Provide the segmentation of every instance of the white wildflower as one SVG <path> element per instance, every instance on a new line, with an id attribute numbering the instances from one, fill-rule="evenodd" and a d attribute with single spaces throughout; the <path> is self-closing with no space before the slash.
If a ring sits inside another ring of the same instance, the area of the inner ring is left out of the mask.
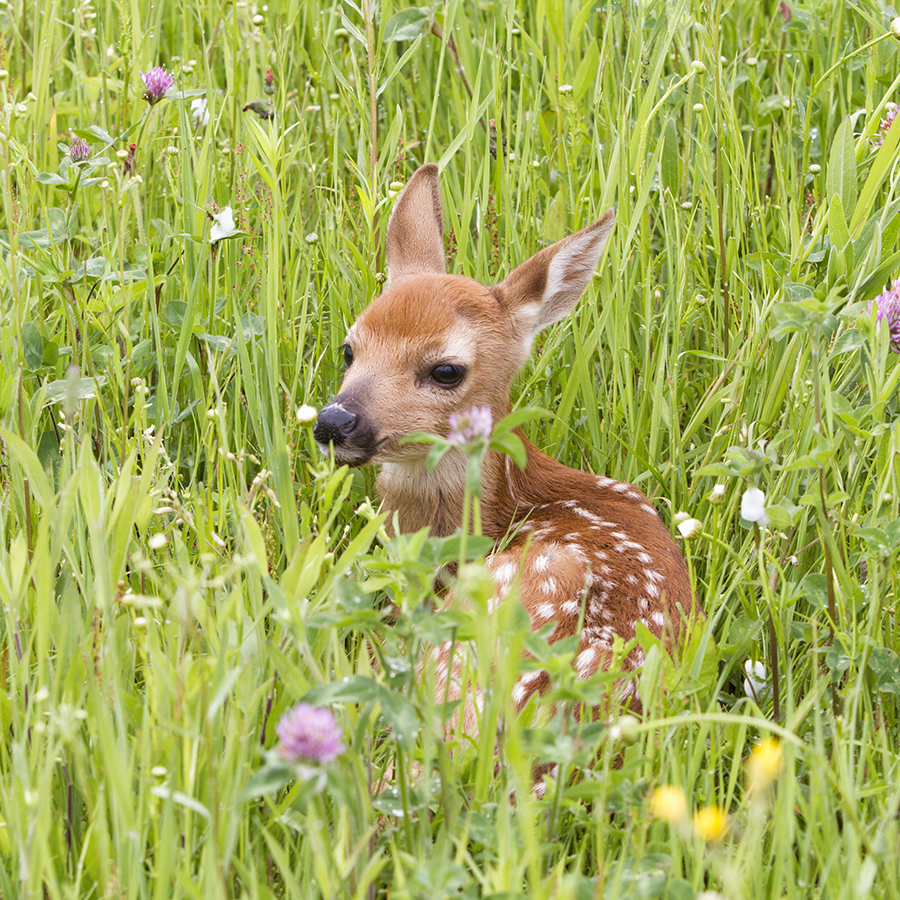
<path id="1" fill-rule="evenodd" d="M 233 234 L 236 230 L 232 208 L 226 205 L 219 213 L 213 214 L 213 218 L 214 222 L 210 231 L 210 243 L 214 243 Z"/>
<path id="2" fill-rule="evenodd" d="M 765 504 L 766 498 L 764 492 L 758 488 L 752 486 L 743 493 L 741 504 L 741 518 L 751 523 L 757 523 L 761 526 L 768 524 L 768 517 L 765 512 Z"/>

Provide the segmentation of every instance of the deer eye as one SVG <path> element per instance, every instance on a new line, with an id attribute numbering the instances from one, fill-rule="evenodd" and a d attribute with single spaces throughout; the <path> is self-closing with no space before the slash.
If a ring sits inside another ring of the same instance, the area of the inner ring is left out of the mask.
<path id="1" fill-rule="evenodd" d="M 348 344 L 345 344 L 340 348 L 343 352 L 344 358 L 345 368 L 349 368 L 353 361 L 353 352 L 351 348 Z"/>
<path id="2" fill-rule="evenodd" d="M 439 364 L 432 369 L 429 376 L 431 380 L 443 387 L 454 387 L 460 384 L 466 373 L 465 367 L 459 365 L 449 364 Z"/>

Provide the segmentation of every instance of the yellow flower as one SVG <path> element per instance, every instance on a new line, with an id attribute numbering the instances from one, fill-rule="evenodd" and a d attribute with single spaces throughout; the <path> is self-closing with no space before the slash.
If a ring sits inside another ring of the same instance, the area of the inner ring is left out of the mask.
<path id="1" fill-rule="evenodd" d="M 718 806 L 713 805 L 702 808 L 695 813 L 693 820 L 693 827 L 695 835 L 708 842 L 717 842 L 722 840 L 728 831 L 729 821 L 726 812 Z"/>
<path id="2" fill-rule="evenodd" d="M 651 809 L 654 816 L 663 820 L 672 825 L 679 824 L 686 821 L 688 810 L 686 797 L 682 789 L 672 785 L 664 785 L 655 790 L 651 799 Z"/>
<path id="3" fill-rule="evenodd" d="M 748 781 L 748 790 L 752 795 L 761 792 L 780 775 L 783 764 L 783 753 L 781 745 L 777 738 L 770 737 L 757 742 L 745 762 Z"/>

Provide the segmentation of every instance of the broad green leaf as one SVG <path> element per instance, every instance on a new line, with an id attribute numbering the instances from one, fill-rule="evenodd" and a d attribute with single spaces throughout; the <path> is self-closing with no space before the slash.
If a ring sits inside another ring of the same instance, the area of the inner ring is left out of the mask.
<path id="1" fill-rule="evenodd" d="M 680 190 L 680 163 L 678 149 L 678 139 L 676 126 L 674 118 L 669 117 L 664 128 L 663 139 L 663 150 L 660 162 L 660 176 L 663 187 L 669 190 L 673 196 L 677 196 Z"/>
<path id="2" fill-rule="evenodd" d="M 67 183 L 65 179 L 54 173 L 47 172 L 43 172 L 34 177 L 35 182 L 46 185 L 63 185 Z"/>
<path id="3" fill-rule="evenodd" d="M 597 76 L 600 60 L 599 45 L 596 41 L 592 41 L 578 67 L 573 84 L 573 99 L 577 104 L 593 84 Z"/>
<path id="4" fill-rule="evenodd" d="M 107 264 L 105 259 L 101 257 L 95 257 L 84 261 L 70 276 L 70 281 L 81 281 L 87 279 L 95 279 L 103 277 L 106 272 Z"/>
<path id="5" fill-rule="evenodd" d="M 429 30 L 431 18 L 431 11 L 425 7 L 410 7 L 397 13 L 389 19 L 384 27 L 383 42 L 412 41 Z"/>
<path id="6" fill-rule="evenodd" d="M 99 375 L 93 378 L 60 379 L 47 383 L 43 402 L 45 406 L 61 402 L 67 398 L 76 403 L 95 396 L 98 388 L 102 387 L 106 382 L 106 376 Z"/>
<path id="7" fill-rule="evenodd" d="M 834 195 L 831 199 L 829 206 L 828 220 L 829 224 L 829 234 L 833 247 L 843 250 L 850 242 L 850 235 L 844 214 L 842 201 L 840 195 Z"/>
<path id="8" fill-rule="evenodd" d="M 35 497 L 44 509 L 50 509 L 54 493 L 51 485 L 37 455 L 22 438 L 0 426 L 0 437 L 6 445 L 10 458 L 15 458 L 28 479 Z"/>
<path id="9" fill-rule="evenodd" d="M 877 680 L 876 687 L 880 692 L 900 695 L 900 657 L 892 650 L 888 648 L 877 648 L 872 650 L 868 665 L 870 670 L 876 675 Z"/>
<path id="10" fill-rule="evenodd" d="M 561 184 L 556 196 L 551 205 L 545 223 L 545 238 L 550 243 L 556 242 L 565 236 L 567 223 L 567 201 L 565 187 Z"/>
<path id="11" fill-rule="evenodd" d="M 42 366 L 44 354 L 44 339 L 37 325 L 32 322 L 27 322 L 23 327 L 21 341 L 24 365 L 30 371 L 36 371 Z"/>
<path id="12" fill-rule="evenodd" d="M 855 144 L 849 115 L 843 120 L 836 133 L 829 156 L 826 174 L 826 193 L 830 205 L 836 195 L 840 197 L 844 214 L 852 216 L 856 206 L 857 196 L 857 174 Z"/>
<path id="13" fill-rule="evenodd" d="M 253 772 L 241 791 L 240 798 L 244 801 L 279 792 L 293 780 L 292 769 L 286 764 L 274 764 L 268 763 Z"/>

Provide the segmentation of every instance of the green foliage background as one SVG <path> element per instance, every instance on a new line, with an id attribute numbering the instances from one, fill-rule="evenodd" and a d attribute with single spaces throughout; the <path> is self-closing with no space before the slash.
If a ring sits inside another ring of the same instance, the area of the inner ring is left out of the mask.
<path id="1" fill-rule="evenodd" d="M 739 3 L 454 2 L 409 9 L 391 2 L 155 3 L 2 0 L 0 161 L 0 897 L 699 897 L 898 897 L 898 824 L 898 359 L 867 306 L 900 270 L 897 129 L 881 129 L 900 82 L 894 8 L 877 2 Z M 489 618 L 483 568 L 462 565 L 458 590 L 471 607 L 432 615 L 434 569 L 460 555 L 459 539 L 387 538 L 367 472 L 336 471 L 319 456 L 295 408 L 326 403 L 340 382 L 339 348 L 347 326 L 381 287 L 384 228 L 396 188 L 422 162 L 439 161 L 453 269 L 486 282 L 614 205 L 618 223 L 594 284 L 571 319 L 544 335 L 515 389 L 516 399 L 555 414 L 526 426 L 532 440 L 568 464 L 633 481 L 654 497 L 667 523 L 683 510 L 704 524 L 684 548 L 707 619 L 672 660 L 649 640 L 641 684 L 645 721 L 578 723 L 575 706 L 606 695 L 615 671 L 578 683 L 569 669 L 573 648 L 532 637 L 513 603 Z M 446 714 L 414 671 L 428 647 L 451 636 L 473 646 L 468 676 L 486 690 L 481 732 L 444 742 Z M 333 705 L 349 748 L 326 772 L 291 772 L 272 754 L 278 717 L 299 700 Z M 685 791 L 690 811 L 715 805 L 731 818 L 721 843 L 650 815 L 652 791 L 667 783 Z M 515 718 L 508 695 L 526 648 L 554 674 L 554 692 L 532 717 Z M 780 737 L 785 770 L 763 794 L 749 791 L 743 762 L 757 737 Z M 769 526 L 753 530 L 740 520 L 740 497 L 750 484 L 767 492 Z M 175 88 L 151 108 L 138 73 L 158 64 L 175 71 Z M 764 659 L 770 672 L 758 696 L 744 692 L 744 663 Z M 210 243 L 210 215 L 231 206 L 238 233 Z M 535 761 L 561 765 L 541 799 L 530 791 Z M 65 147 L 76 133 L 90 142 L 90 161 L 70 166 Z M 204 96 L 208 122 L 191 108 Z M 400 609 L 388 628 L 388 599 Z"/>

